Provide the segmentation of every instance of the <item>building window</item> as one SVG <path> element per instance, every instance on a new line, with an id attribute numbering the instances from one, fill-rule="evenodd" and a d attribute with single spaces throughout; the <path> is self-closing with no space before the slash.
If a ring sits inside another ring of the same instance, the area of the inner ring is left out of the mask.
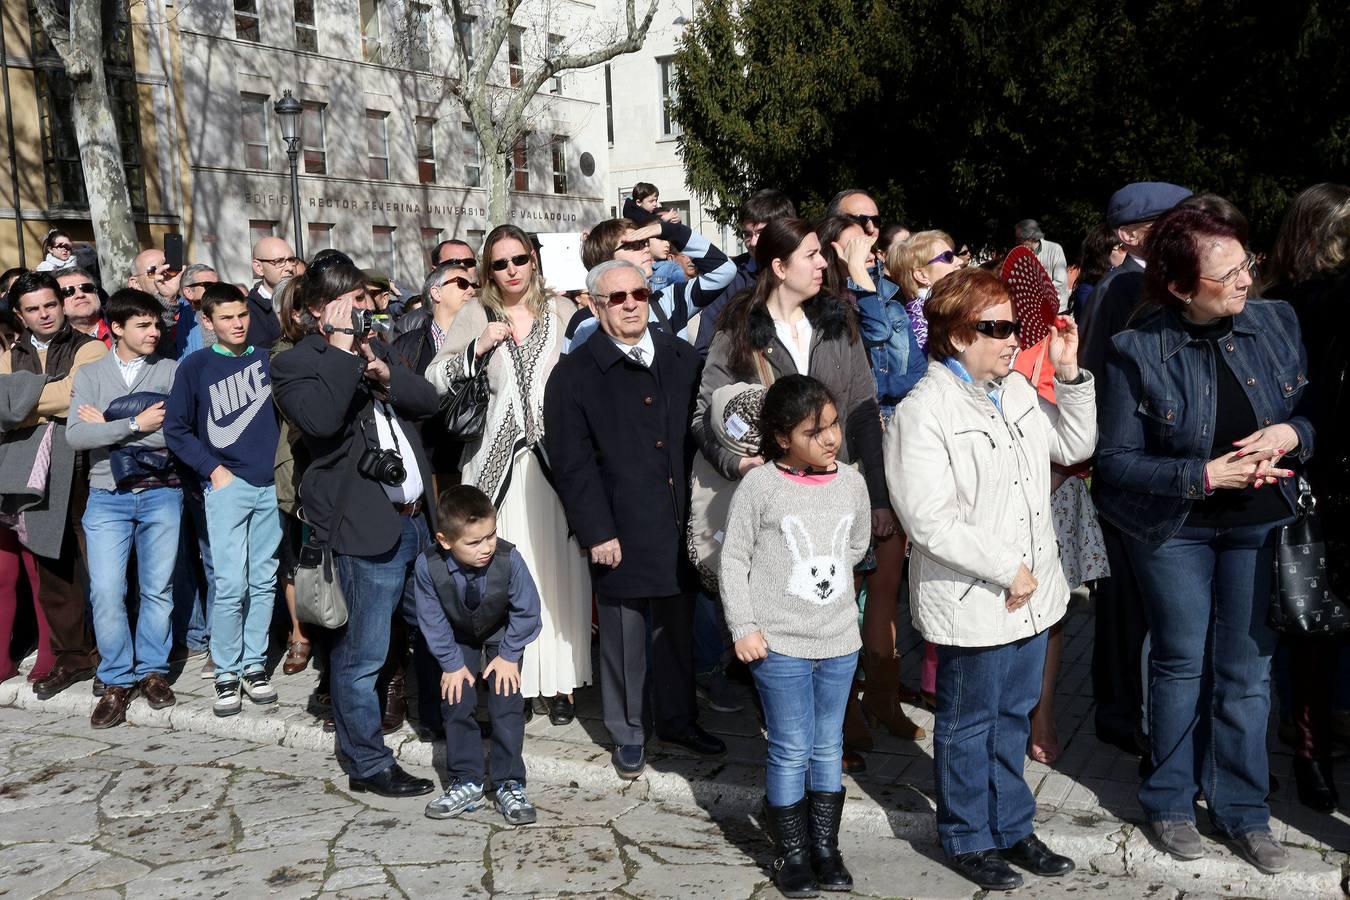
<path id="1" fill-rule="evenodd" d="M 512 147 L 509 163 L 509 169 L 513 176 L 514 182 L 514 191 L 529 191 L 528 133 L 521 136 Z"/>
<path id="2" fill-rule="evenodd" d="M 524 65 L 523 44 L 524 28 L 511 27 L 508 42 L 508 58 L 509 80 L 511 86 L 516 87 L 522 83 L 524 74 Z"/>
<path id="3" fill-rule="evenodd" d="M 365 110 L 368 159 L 368 177 L 382 180 L 389 178 L 389 160 L 387 126 L 388 112 L 370 110 Z"/>
<path id="4" fill-rule="evenodd" d="M 327 175 L 326 160 L 325 119 L 326 104 L 309 101 L 304 101 L 301 122 L 304 168 L 306 174 Z"/>
<path id="5" fill-rule="evenodd" d="M 457 32 L 459 40 L 464 49 L 464 54 L 471 62 L 474 56 L 474 29 L 476 22 L 476 16 L 462 16 L 457 23 Z"/>
<path id="6" fill-rule="evenodd" d="M 552 145 L 552 159 L 553 191 L 557 194 L 568 194 L 567 151 L 568 140 L 566 136 L 554 135 Z"/>
<path id="7" fill-rule="evenodd" d="M 367 62 L 378 63 L 382 61 L 381 47 L 380 0 L 360 0 L 359 8 L 363 58 Z"/>
<path id="8" fill-rule="evenodd" d="M 319 251 L 333 248 L 332 239 L 333 223 L 308 223 L 307 228 L 307 235 L 305 248 L 311 258 Z"/>
<path id="9" fill-rule="evenodd" d="M 431 19 L 431 7 L 425 3 L 413 2 L 410 6 L 410 28 L 408 57 L 409 67 L 417 71 L 431 71 L 431 39 L 430 35 Z"/>
<path id="10" fill-rule="evenodd" d="M 467 160 L 465 170 L 465 186 L 473 188 L 481 187 L 482 149 L 476 130 L 471 123 L 464 123 L 463 127 L 467 143 Z"/>
<path id="11" fill-rule="evenodd" d="M 241 104 L 242 134 L 244 145 L 244 166 L 249 169 L 267 171 L 270 167 L 269 119 L 267 105 L 268 98 L 261 95 L 241 93 Z"/>
<path id="12" fill-rule="evenodd" d="M 486 232 L 482 230 L 469 229 L 467 233 L 468 242 L 471 249 L 478 248 L 482 247 Z M 475 256 L 479 251 L 474 249 Z"/>
<path id="13" fill-rule="evenodd" d="M 314 0 L 294 0 L 295 36 L 297 49 L 314 53 L 318 53 L 318 31 L 316 25 L 314 6 Z"/>
<path id="14" fill-rule="evenodd" d="M 607 130 L 608 142 L 611 148 L 614 144 L 614 127 L 613 108 L 612 75 L 610 64 L 606 63 L 604 67 L 604 80 Z"/>
<path id="15" fill-rule="evenodd" d="M 675 65 L 673 57 L 658 58 L 659 79 L 661 94 L 662 124 L 661 136 L 665 138 L 676 137 L 681 134 L 682 130 L 674 118 L 672 112 L 672 106 L 676 99 L 675 72 Z"/>
<path id="16" fill-rule="evenodd" d="M 421 243 L 429 259 L 434 250 L 441 242 L 442 229 L 429 227 L 420 228 Z"/>
<path id="17" fill-rule="evenodd" d="M 252 246 L 262 239 L 275 236 L 276 226 L 277 222 L 269 220 L 249 220 L 249 246 Z"/>
<path id="18" fill-rule="evenodd" d="M 235 22 L 235 32 L 238 39 L 256 43 L 260 41 L 259 16 L 257 6 L 257 0 L 234 0 Z"/>
<path id="19" fill-rule="evenodd" d="M 554 60 L 563 55 L 563 37 L 555 34 L 548 34 L 548 56 L 550 60 Z M 550 92 L 556 95 L 561 95 L 563 92 L 563 84 L 561 74 L 554 74 L 552 81 L 552 85 Z"/>
<path id="20" fill-rule="evenodd" d="M 372 227 L 372 247 L 373 265 L 382 268 L 385 274 L 392 278 L 395 277 L 395 244 L 394 237 L 396 227 L 377 225 Z"/>
<path id="21" fill-rule="evenodd" d="M 415 122 L 415 144 L 419 182 L 423 184 L 434 184 L 436 179 L 435 143 L 434 134 L 436 119 L 424 117 L 416 117 Z"/>

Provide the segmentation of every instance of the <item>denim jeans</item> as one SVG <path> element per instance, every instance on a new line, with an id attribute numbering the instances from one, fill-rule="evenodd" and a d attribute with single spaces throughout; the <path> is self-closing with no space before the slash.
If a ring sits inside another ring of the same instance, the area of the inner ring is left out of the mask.
<path id="1" fill-rule="evenodd" d="M 175 643 L 184 644 L 192 650 L 208 649 L 210 633 L 209 624 L 215 596 L 214 571 L 205 515 L 204 498 L 189 490 L 184 492 L 183 501 L 184 513 L 174 577 L 174 611 L 173 622 Z"/>
<path id="2" fill-rule="evenodd" d="M 934 733 L 934 761 L 937 802 L 937 830 L 945 853 L 950 857 L 971 852 L 1009 847 L 1032 833 L 1036 802 L 1024 778 L 1024 763 L 1030 731 L 1030 713 L 1039 700 L 1049 631 L 1008 644 L 990 647 L 961 647 L 937 645 L 937 709 Z"/>
<path id="3" fill-rule="evenodd" d="M 770 650 L 766 658 L 751 663 L 750 667 L 762 702 L 767 733 L 766 795 L 770 806 L 788 806 L 803 798 L 806 790 L 832 792 L 841 790 L 844 714 L 857 663 L 857 653 L 817 660 L 787 656 Z"/>
<path id="4" fill-rule="evenodd" d="M 348 604 L 349 622 L 335 633 L 329 662 L 330 686 L 341 768 L 351 777 L 368 778 L 388 768 L 395 760 L 383 740 L 376 682 L 388 655 L 391 619 L 399 605 L 416 558 L 428 540 L 422 519 L 405 515 L 399 540 L 389 551 L 377 556 L 335 555 L 340 582 Z"/>
<path id="5" fill-rule="evenodd" d="M 281 514 L 278 510 L 274 485 L 257 487 L 237 476 L 223 488 L 218 490 L 207 488 L 204 503 L 210 543 L 230 558 L 230 564 L 214 567 L 216 594 L 211 613 L 210 646 L 217 682 L 264 668 L 268 644 L 268 636 L 275 596 L 278 563 L 277 553 L 281 536 Z"/>
<path id="6" fill-rule="evenodd" d="M 177 546 L 182 510 L 182 492 L 180 488 L 158 487 L 137 492 L 91 489 L 82 522 L 85 532 L 94 629 L 100 656 L 97 676 L 108 685 L 128 688 L 149 674 L 167 674 L 172 640 L 171 625 L 172 603 L 171 586 L 175 557 L 163 549 Z M 139 601 L 135 638 L 131 634 L 127 606 L 127 568 L 133 541 L 136 548 Z"/>
<path id="7" fill-rule="evenodd" d="M 1154 769 L 1140 787 L 1139 800 L 1148 821 L 1194 821 L 1194 794 L 1203 789 L 1214 826 L 1232 837 L 1269 828 L 1266 724 L 1270 710 L 1269 679 L 1276 638 L 1265 622 L 1272 586 L 1275 524 L 1226 529 L 1183 526 L 1175 536 L 1156 546 L 1128 538 L 1130 557 L 1139 583 L 1152 638 L 1149 659 L 1149 733 Z"/>

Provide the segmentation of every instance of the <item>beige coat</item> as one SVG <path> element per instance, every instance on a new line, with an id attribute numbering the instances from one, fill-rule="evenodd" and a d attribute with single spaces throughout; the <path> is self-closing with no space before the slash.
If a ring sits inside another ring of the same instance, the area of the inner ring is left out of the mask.
<path id="1" fill-rule="evenodd" d="M 899 405 L 885 439 L 886 476 L 892 502 L 912 546 L 909 577 L 913 620 L 925 639 L 941 645 L 972 647 L 998 646 L 1038 634 L 1064 615 L 1070 590 L 1060 565 L 1050 503 L 1050 464 L 1073 465 L 1090 457 L 1096 445 L 1095 385 L 1089 372 L 1079 384 L 1056 383 L 1058 406 L 1042 401 L 1026 378 L 1013 372 L 999 388 L 1002 415 L 986 393 L 991 386 L 967 383 L 940 362 L 931 362 L 927 374 Z M 1039 583 L 1029 603 L 1012 613 L 1006 609 L 1007 591 L 1024 562 Z"/>

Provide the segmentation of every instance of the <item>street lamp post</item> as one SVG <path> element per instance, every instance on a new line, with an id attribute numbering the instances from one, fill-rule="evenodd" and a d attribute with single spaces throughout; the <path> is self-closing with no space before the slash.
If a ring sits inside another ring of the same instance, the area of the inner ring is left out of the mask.
<path id="1" fill-rule="evenodd" d="M 274 111 L 279 121 L 282 135 L 287 145 L 287 155 L 289 160 L 291 188 L 291 201 L 293 217 L 293 236 L 295 252 L 298 257 L 304 259 L 301 210 L 300 210 L 298 184 L 298 159 L 300 152 L 301 134 L 300 121 L 303 110 L 303 104 L 293 97 L 291 90 L 287 89 L 274 105 Z"/>

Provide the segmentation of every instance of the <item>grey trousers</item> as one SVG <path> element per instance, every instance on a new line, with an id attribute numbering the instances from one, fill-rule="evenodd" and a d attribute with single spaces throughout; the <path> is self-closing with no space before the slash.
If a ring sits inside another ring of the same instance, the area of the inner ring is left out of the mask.
<path id="1" fill-rule="evenodd" d="M 616 745 L 644 745 L 653 729 L 658 736 L 680 736 L 697 720 L 692 647 L 694 600 L 692 593 L 655 598 L 625 599 L 597 596 L 599 632 L 600 676 L 604 723 Z"/>

